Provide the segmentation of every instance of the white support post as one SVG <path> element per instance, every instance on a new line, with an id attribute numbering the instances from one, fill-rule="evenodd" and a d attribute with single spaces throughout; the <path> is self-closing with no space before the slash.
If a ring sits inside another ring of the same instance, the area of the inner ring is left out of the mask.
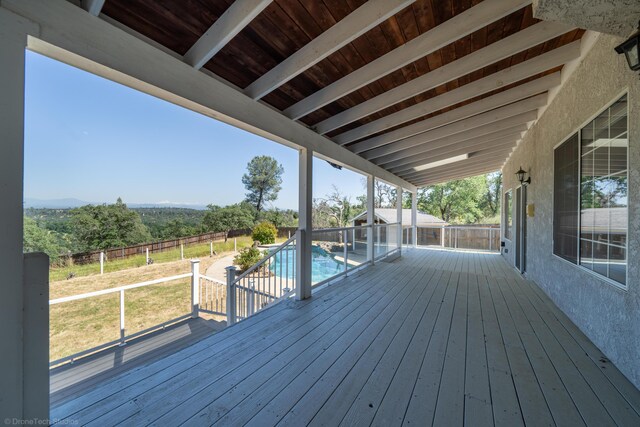
<path id="1" fill-rule="evenodd" d="M 147 246 L 146 251 L 146 264 L 149 265 L 149 249 Z"/>
<path id="2" fill-rule="evenodd" d="M 181 256 L 181 260 L 184 260 L 184 244 L 181 244 L 180 246 Z"/>
<path id="3" fill-rule="evenodd" d="M 125 336 L 126 336 L 125 325 L 125 291 L 121 289 L 119 293 L 120 305 L 120 313 L 119 311 L 120 319 L 120 346 L 126 345 Z"/>
<path id="4" fill-rule="evenodd" d="M 210 244 L 210 257 L 214 256 L 213 255 L 213 241 L 211 241 Z"/>
<path id="5" fill-rule="evenodd" d="M 99 258 L 100 266 L 100 274 L 103 275 L 104 273 L 104 260 L 105 256 L 104 252 L 100 252 Z"/>
<path id="6" fill-rule="evenodd" d="M 313 167 L 313 151 L 306 149 L 302 149 L 299 153 L 299 228 L 296 238 L 296 300 L 302 300 L 311 297 L 312 275 L 312 195 Z"/>
<path id="7" fill-rule="evenodd" d="M 445 248 L 445 228 L 444 226 L 442 227 L 441 228 L 440 243 L 441 247 Z"/>
<path id="8" fill-rule="evenodd" d="M 49 257 L 43 253 L 25 254 L 23 263 L 24 273 L 23 295 L 24 301 L 24 310 L 23 317 L 24 327 L 23 331 L 24 371 L 24 398 L 23 420 L 43 420 L 48 418 L 49 410 L 49 274 Z"/>
<path id="9" fill-rule="evenodd" d="M 417 190 L 412 193 L 412 197 L 411 216 L 412 238 L 412 245 L 414 248 L 417 247 Z"/>
<path id="10" fill-rule="evenodd" d="M 398 224 L 396 230 L 396 235 L 398 252 L 401 254 L 402 246 L 402 229 L 403 207 L 402 203 L 403 195 L 403 190 L 401 186 L 397 186 L 396 194 L 397 200 L 396 199 L 397 215 L 397 220 Z"/>
<path id="11" fill-rule="evenodd" d="M 200 260 L 191 260 L 191 271 L 192 275 L 191 280 L 191 300 L 192 310 L 191 317 L 195 319 L 199 317 L 200 291 Z"/>
<path id="12" fill-rule="evenodd" d="M 236 266 L 229 266 L 225 268 L 227 273 L 226 305 L 227 322 L 227 326 L 230 326 L 236 323 L 236 308 L 237 310 L 235 286 Z"/>
<path id="13" fill-rule="evenodd" d="M 1 138 L 0 149 L 0 182 L 2 197 L 0 208 L 0 270 L 2 274 L 2 285 L 0 289 L 0 340 L 2 344 L 2 362 L 0 366 L 0 376 L 2 383 L 0 390 L 0 413 L 3 418 L 14 419 L 48 419 L 48 410 L 43 414 L 30 410 L 27 401 L 39 397 L 27 395 L 25 372 L 26 364 L 22 359 L 30 356 L 24 351 L 23 332 L 25 330 L 23 309 L 24 305 L 23 282 L 25 273 L 23 261 L 23 196 L 24 134 L 24 102 L 25 50 L 27 43 L 27 34 L 39 36 L 37 25 L 3 8 L 0 8 L 0 119 Z M 47 341 L 43 340 L 31 354 L 40 353 L 48 356 L 49 350 Z M 48 388 L 48 383 L 42 386 Z"/>
<path id="14" fill-rule="evenodd" d="M 367 259 L 373 266 L 375 259 L 374 235 L 375 229 L 374 225 L 375 217 L 375 190 L 374 192 L 375 178 L 372 174 L 367 177 L 367 223 L 368 227 L 367 232 Z"/>
<path id="15" fill-rule="evenodd" d="M 356 232 L 355 227 L 352 231 L 352 249 L 355 253 L 356 247 Z"/>
<path id="16" fill-rule="evenodd" d="M 344 260 L 344 271 L 347 272 L 348 268 L 348 234 L 347 230 L 343 230 L 343 242 L 344 250 L 343 254 Z"/>

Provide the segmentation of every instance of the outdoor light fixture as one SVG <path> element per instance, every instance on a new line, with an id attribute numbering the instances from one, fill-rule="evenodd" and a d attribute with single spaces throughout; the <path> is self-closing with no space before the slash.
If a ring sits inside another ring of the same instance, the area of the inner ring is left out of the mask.
<path id="1" fill-rule="evenodd" d="M 615 48 L 616 52 L 620 54 L 624 53 L 629 66 L 632 71 L 640 71 L 640 24 L 639 22 L 638 30 L 630 37 L 625 41 L 616 47 Z"/>
<path id="2" fill-rule="evenodd" d="M 468 159 L 470 155 L 466 154 L 457 156 L 437 161 L 414 167 L 413 169 L 416 171 L 421 171 L 432 168 L 452 163 Z"/>
<path id="3" fill-rule="evenodd" d="M 521 168 L 523 167 L 520 167 L 520 168 L 516 173 L 517 178 L 521 185 L 526 186 L 530 184 L 531 183 L 531 179 L 530 175 L 525 181 L 524 177 L 528 173 Z"/>

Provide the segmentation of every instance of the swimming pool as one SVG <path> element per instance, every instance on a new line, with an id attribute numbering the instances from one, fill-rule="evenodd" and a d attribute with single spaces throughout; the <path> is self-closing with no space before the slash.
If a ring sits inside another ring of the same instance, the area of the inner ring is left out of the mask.
<path id="1" fill-rule="evenodd" d="M 334 259 L 328 252 L 317 246 L 312 246 L 312 282 L 317 283 L 334 276 L 344 271 L 344 264 Z M 281 274 L 285 277 L 293 278 L 294 272 L 292 267 L 295 263 L 296 251 L 294 247 L 284 249 L 274 256 L 274 261 L 270 267 L 271 272 L 277 276 Z M 287 265 L 289 271 L 287 272 Z"/>

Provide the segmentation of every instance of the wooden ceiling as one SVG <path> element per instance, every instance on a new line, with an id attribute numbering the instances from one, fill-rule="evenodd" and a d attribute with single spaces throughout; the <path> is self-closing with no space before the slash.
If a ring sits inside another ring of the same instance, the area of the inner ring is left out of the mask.
<path id="1" fill-rule="evenodd" d="M 501 80 L 488 90 L 484 81 L 501 75 L 517 65 L 551 53 L 581 38 L 584 31 L 550 23 L 543 29 L 532 16 L 531 6 L 519 0 L 393 0 L 399 7 L 348 41 L 325 53 L 321 51 L 316 61 L 306 64 L 284 81 L 254 98 L 269 105 L 327 137 L 327 143 L 339 143 L 384 167 L 388 159 L 371 155 L 376 151 L 362 150 L 370 140 L 400 129 L 443 118 L 434 128 L 450 124 L 442 114 L 449 113 L 464 131 L 460 142 L 479 137 L 464 125 L 480 111 L 454 118 L 461 107 L 470 108 L 487 99 L 489 111 L 502 104 L 489 102 L 498 94 L 557 72 L 565 62 L 576 57 L 570 53 L 558 59 L 542 60 L 533 74 L 514 74 L 515 78 Z M 252 19 L 227 41 L 203 67 L 250 96 L 255 86 L 275 72 L 276 67 L 311 48 L 311 42 L 337 31 L 336 23 L 363 14 L 367 2 L 363 0 L 254 0 L 253 4 L 264 3 Z M 181 56 L 185 55 L 221 17 L 233 14 L 232 0 L 106 0 L 101 13 Z M 494 7 L 497 12 L 459 37 L 460 33 L 435 48 L 410 53 L 409 60 L 376 73 L 352 87 L 347 84 L 386 59 L 417 46 L 426 46 L 421 40 L 439 40 L 439 31 L 446 32 L 446 23 L 459 15 L 469 23 L 483 8 Z M 419 173 L 412 171 L 394 172 L 416 185 L 424 185 L 449 178 L 459 164 L 441 167 Z M 515 135 L 512 144 L 490 156 L 491 162 L 469 155 L 467 170 L 476 170 L 483 164 L 492 169 L 499 168 L 522 135 Z M 373 147 L 387 147 L 383 152 L 407 137 L 399 133 L 400 139 L 391 139 Z M 491 52 L 499 52 L 497 60 L 484 64 L 483 59 L 491 56 Z M 545 92 L 547 87 L 525 94 L 523 98 Z M 382 0 L 369 0 L 369 6 L 385 5 Z M 523 48 L 510 52 L 508 47 L 519 43 Z M 510 36 L 514 43 L 498 43 Z M 431 104 L 438 106 L 434 112 L 425 107 Z M 236 6 L 252 1 L 236 0 Z M 457 146 L 457 142 L 450 145 L 452 152 Z M 399 91 L 404 95 L 394 98 Z"/>

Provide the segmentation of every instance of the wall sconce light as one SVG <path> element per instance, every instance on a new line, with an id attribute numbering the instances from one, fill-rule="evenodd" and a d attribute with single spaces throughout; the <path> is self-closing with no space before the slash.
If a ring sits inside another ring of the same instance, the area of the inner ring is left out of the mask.
<path id="1" fill-rule="evenodd" d="M 528 173 L 521 168 L 523 167 L 520 167 L 520 168 L 516 173 L 517 178 L 521 185 L 526 186 L 530 184 L 531 183 L 531 179 L 530 175 L 525 181 L 524 177 Z"/>
<path id="2" fill-rule="evenodd" d="M 625 41 L 616 47 L 614 48 L 619 55 L 624 53 L 629 67 L 632 71 L 640 71 L 640 24 L 639 22 L 638 31 L 631 36 Z"/>

